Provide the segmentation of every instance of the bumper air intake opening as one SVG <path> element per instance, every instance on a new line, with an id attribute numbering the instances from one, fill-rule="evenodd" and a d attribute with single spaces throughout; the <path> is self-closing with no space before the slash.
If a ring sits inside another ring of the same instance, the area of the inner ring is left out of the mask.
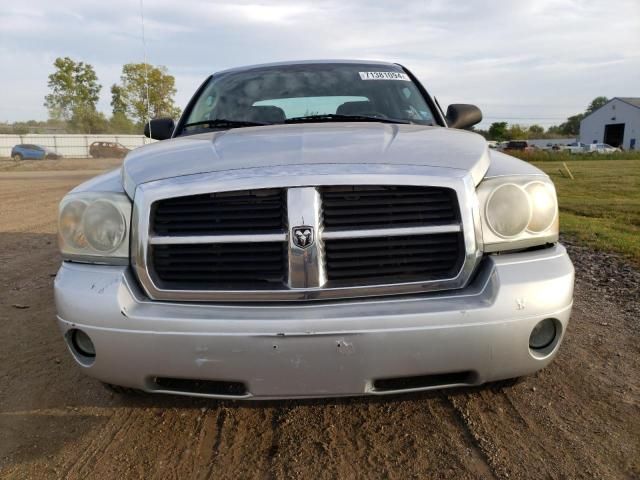
<path id="1" fill-rule="evenodd" d="M 155 377 L 153 381 L 155 389 L 169 391 L 193 394 L 230 396 L 245 397 L 248 393 L 246 386 L 242 382 L 215 380 L 205 380 L 189 379 L 166 377 Z"/>
<path id="2" fill-rule="evenodd" d="M 529 339 L 529 351 L 534 358 L 543 359 L 550 355 L 556 348 L 562 335 L 562 324 L 558 319 L 552 318 L 546 318 L 535 325 L 531 332 Z"/>
<path id="3" fill-rule="evenodd" d="M 472 371 L 464 371 L 460 372 L 446 373 L 406 377 L 399 377 L 374 380 L 373 385 L 375 391 L 383 392 L 409 390 L 436 387 L 440 387 L 450 385 L 474 385 L 477 381 L 477 374 Z"/>
<path id="4" fill-rule="evenodd" d="M 86 367 L 90 367 L 95 362 L 96 350 L 92 340 L 87 333 L 82 330 L 73 328 L 66 332 L 65 336 L 68 346 L 77 362 Z"/>

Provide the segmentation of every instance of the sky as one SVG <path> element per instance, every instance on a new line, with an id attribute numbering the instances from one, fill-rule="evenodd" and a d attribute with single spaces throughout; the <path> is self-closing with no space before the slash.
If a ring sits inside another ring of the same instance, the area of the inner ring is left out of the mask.
<path id="1" fill-rule="evenodd" d="M 414 72 L 432 95 L 444 106 L 450 103 L 474 103 L 484 111 L 484 128 L 494 121 L 547 126 L 560 123 L 568 116 L 583 111 L 594 96 L 640 96 L 640 0 L 272 0 L 143 0 L 147 61 L 164 66 L 176 77 L 176 102 L 182 109 L 201 82 L 210 74 L 229 67 L 286 60 L 339 58 L 384 60 L 401 63 Z M 48 118 L 43 103 L 54 59 L 62 55 L 93 64 L 102 87 L 98 109 L 110 115 L 110 86 L 119 80 L 122 64 L 144 60 L 140 0 L 0 0 L 0 122 Z"/>

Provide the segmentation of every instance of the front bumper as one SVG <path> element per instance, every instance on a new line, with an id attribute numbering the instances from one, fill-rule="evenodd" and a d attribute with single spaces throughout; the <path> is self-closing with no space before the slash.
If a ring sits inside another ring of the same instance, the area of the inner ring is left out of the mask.
<path id="1" fill-rule="evenodd" d="M 79 328 L 88 334 L 95 346 L 96 358 L 81 357 L 70 345 L 70 351 L 86 373 L 108 383 L 151 391 L 225 398 L 293 398 L 395 393 L 461 385 L 471 385 L 529 374 L 546 366 L 555 356 L 567 326 L 572 306 L 574 270 L 563 246 L 559 245 L 543 250 L 486 257 L 473 281 L 464 290 L 380 299 L 282 304 L 221 305 L 157 302 L 146 299 L 127 267 L 104 266 L 63 263 L 54 283 L 59 326 L 69 345 L 70 331 Z M 529 350 L 529 336 L 536 323 L 547 318 L 555 318 L 559 333 L 553 345 L 541 353 Z M 179 379 L 236 383 L 244 389 L 203 390 L 191 386 L 207 382 L 167 381 L 157 379 Z"/>

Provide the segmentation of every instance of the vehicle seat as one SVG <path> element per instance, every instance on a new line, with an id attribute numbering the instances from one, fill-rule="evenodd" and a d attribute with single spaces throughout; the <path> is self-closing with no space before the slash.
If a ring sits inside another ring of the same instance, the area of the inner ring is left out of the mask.
<path id="1" fill-rule="evenodd" d="M 286 116 L 282 108 L 274 106 L 251 106 L 248 110 L 246 118 L 246 121 L 266 123 L 284 123 Z"/>
<path id="2" fill-rule="evenodd" d="M 336 114 L 341 115 L 363 115 L 368 114 L 375 113 L 375 110 L 371 101 L 350 101 L 342 104 L 336 109 Z"/>

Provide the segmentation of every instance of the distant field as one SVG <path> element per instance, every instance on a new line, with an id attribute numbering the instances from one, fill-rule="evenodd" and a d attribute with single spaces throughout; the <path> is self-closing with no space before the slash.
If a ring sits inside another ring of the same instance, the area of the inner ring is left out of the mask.
<path id="1" fill-rule="evenodd" d="M 561 231 L 596 249 L 619 253 L 632 260 L 636 265 L 640 265 L 640 158 L 628 160 L 612 159 L 603 159 L 598 156 L 589 156 L 585 159 L 575 160 L 576 156 L 567 155 L 566 161 L 574 176 L 574 181 L 559 173 L 566 155 L 559 154 L 562 161 L 545 160 L 533 163 L 552 177 L 558 191 L 561 214 Z M 16 162 L 12 160 L 0 160 L 0 172 L 57 171 L 93 171 L 110 170 L 121 165 L 122 159 L 63 159 L 38 161 L 34 160 Z M 632 153 L 626 154 L 635 158 L 639 152 Z"/>
<path id="2" fill-rule="evenodd" d="M 598 250 L 617 252 L 632 260 L 636 265 L 640 265 L 640 160 L 575 160 L 566 162 L 575 178 L 571 179 L 561 175 L 562 162 L 556 161 L 531 162 L 551 176 L 557 188 L 560 207 L 560 228 L 562 232 Z"/>
<path id="3" fill-rule="evenodd" d="M 580 160 L 589 161 L 616 160 L 640 160 L 640 150 L 633 151 L 617 152 L 608 154 L 588 153 L 572 153 L 565 151 L 541 150 L 535 150 L 529 152 L 519 151 L 508 151 L 509 154 L 533 163 L 538 162 L 576 161 Z"/>
<path id="4" fill-rule="evenodd" d="M 11 159 L 0 159 L 0 172 L 21 171 L 36 171 L 93 170 L 109 170 L 115 168 L 122 164 L 122 159 L 94 159 L 90 158 L 86 159 L 81 158 L 75 159 L 48 160 L 31 160 L 15 161 Z"/>

